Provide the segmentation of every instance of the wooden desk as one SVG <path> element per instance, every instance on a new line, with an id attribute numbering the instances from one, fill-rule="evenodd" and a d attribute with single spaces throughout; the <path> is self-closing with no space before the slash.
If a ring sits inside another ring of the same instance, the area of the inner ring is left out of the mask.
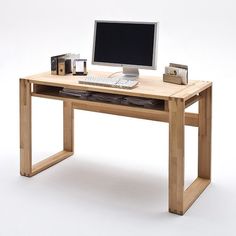
<path id="1" fill-rule="evenodd" d="M 161 78 L 146 76 L 141 76 L 139 86 L 131 90 L 77 84 L 77 77 L 71 75 L 63 76 L 50 75 L 50 72 L 31 76 L 20 79 L 20 173 L 21 175 L 30 177 L 63 160 L 72 155 L 74 150 L 73 119 L 73 113 L 74 109 L 78 109 L 132 117 L 160 121 L 169 123 L 169 211 L 176 214 L 183 215 L 187 210 L 210 183 L 211 175 L 211 133 L 212 99 L 212 83 L 204 81 L 190 81 L 188 85 L 179 85 L 164 83 Z M 32 166 L 31 107 L 31 97 L 33 96 L 44 98 L 63 100 L 63 123 L 64 137 L 63 150 L 52 156 Z M 70 96 L 63 96 L 58 92 L 63 88 L 68 88 L 99 92 L 158 99 L 163 101 L 164 106 L 159 109 L 150 109 L 133 106 L 119 105 L 101 102 L 83 100 Z M 184 129 L 185 125 L 198 127 L 198 176 L 194 182 L 184 191 Z M 199 101 L 199 113 L 187 113 L 184 109 L 198 101 Z M 109 73 L 95 72 L 90 72 L 90 74 L 101 74 L 106 75 Z"/>

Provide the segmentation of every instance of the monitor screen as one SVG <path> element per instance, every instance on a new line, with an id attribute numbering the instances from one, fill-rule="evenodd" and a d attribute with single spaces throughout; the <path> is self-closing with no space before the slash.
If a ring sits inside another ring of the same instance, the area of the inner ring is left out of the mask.
<path id="1" fill-rule="evenodd" d="M 150 23 L 128 22 L 119 22 L 99 21 L 95 21 L 94 45 L 93 48 L 93 64 L 105 64 L 119 65 L 121 66 L 125 65 L 129 65 L 136 66 L 140 68 L 145 67 L 151 68 L 155 68 L 155 57 L 156 41 L 157 23 Z"/>

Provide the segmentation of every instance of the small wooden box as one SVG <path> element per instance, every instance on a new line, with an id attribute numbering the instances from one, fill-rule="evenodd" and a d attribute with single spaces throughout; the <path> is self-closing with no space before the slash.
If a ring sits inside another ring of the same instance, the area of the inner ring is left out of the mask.
<path id="1" fill-rule="evenodd" d="M 163 81 L 165 82 L 177 84 L 181 85 L 182 83 L 182 78 L 179 76 L 171 75 L 163 74 Z"/>
<path id="2" fill-rule="evenodd" d="M 187 70 L 187 74 L 186 81 L 182 81 L 184 80 L 179 76 L 166 74 L 163 74 L 163 81 L 165 82 L 177 84 L 181 85 L 185 85 L 188 84 L 188 67 L 187 65 L 183 65 L 174 63 L 170 63 L 169 65 L 170 67 L 174 67 Z"/>

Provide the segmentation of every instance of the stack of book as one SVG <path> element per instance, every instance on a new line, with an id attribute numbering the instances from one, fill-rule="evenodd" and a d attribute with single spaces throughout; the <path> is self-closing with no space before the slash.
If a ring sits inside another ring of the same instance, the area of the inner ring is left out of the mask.
<path id="1" fill-rule="evenodd" d="M 161 100 L 156 99 L 140 98 L 142 97 L 126 96 L 122 95 L 105 93 L 88 91 L 64 88 L 59 92 L 63 95 L 79 97 L 77 98 L 85 100 L 94 101 L 105 102 L 114 104 L 129 105 L 142 107 L 147 108 L 158 109 L 164 106 L 164 102 Z"/>

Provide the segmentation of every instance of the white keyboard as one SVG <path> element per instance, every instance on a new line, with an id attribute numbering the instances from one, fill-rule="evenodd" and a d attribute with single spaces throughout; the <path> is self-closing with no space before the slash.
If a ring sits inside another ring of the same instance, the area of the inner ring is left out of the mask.
<path id="1" fill-rule="evenodd" d="M 115 77 L 111 78 L 107 77 L 88 76 L 79 79 L 78 83 L 83 84 L 87 84 L 101 86 L 113 87 L 117 88 L 121 88 L 130 89 L 135 87 L 138 83 L 138 81 L 134 80 L 129 80 L 123 77 Z"/>

